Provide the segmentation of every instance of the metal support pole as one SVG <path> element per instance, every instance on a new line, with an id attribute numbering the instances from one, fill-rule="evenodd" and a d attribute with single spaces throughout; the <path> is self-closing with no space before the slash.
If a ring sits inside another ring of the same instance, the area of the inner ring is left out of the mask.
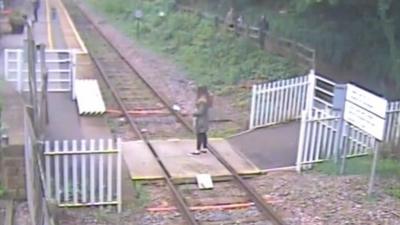
<path id="1" fill-rule="evenodd" d="M 40 47 L 40 52 L 41 72 L 41 99 L 39 111 L 40 111 L 40 117 L 41 129 L 40 133 L 44 133 L 45 125 L 49 123 L 48 108 L 47 88 L 48 86 L 48 73 L 46 65 L 45 46 L 46 45 L 42 44 L 38 47 Z"/>
<path id="2" fill-rule="evenodd" d="M 375 142 L 378 143 L 374 145 L 374 154 L 372 166 L 371 171 L 368 188 L 368 196 L 370 197 L 372 195 L 374 183 L 376 172 L 377 161 L 378 161 L 379 150 L 381 146 L 380 142 Z"/>
<path id="3" fill-rule="evenodd" d="M 31 24 L 27 23 L 27 40 L 28 72 L 29 78 L 30 96 L 31 104 L 33 108 L 33 114 L 35 131 L 37 132 L 38 126 L 38 117 L 39 119 L 38 110 L 37 89 L 36 68 L 36 48 L 33 36 Z"/>
<path id="4" fill-rule="evenodd" d="M 346 164 L 347 154 L 350 147 L 350 143 L 351 139 L 350 138 L 350 134 L 352 127 L 352 125 L 350 124 L 348 124 L 346 134 L 347 138 L 345 139 L 346 141 L 346 145 L 341 145 L 343 146 L 342 155 L 342 161 L 340 169 L 340 175 L 343 175 L 345 171 L 346 167 Z"/>

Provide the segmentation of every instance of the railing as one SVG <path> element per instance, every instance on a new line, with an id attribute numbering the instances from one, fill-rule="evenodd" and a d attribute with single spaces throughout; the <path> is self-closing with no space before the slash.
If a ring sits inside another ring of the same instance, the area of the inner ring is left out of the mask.
<path id="1" fill-rule="evenodd" d="M 41 156 L 41 151 L 40 146 L 37 141 L 35 132 L 33 128 L 32 119 L 30 115 L 32 113 L 27 110 L 25 114 L 24 122 L 25 152 L 25 162 L 26 180 L 27 196 L 28 204 L 31 220 L 32 225 L 55 225 L 54 220 L 49 209 L 48 202 L 50 199 L 43 190 L 45 190 L 45 186 L 44 169 L 43 162 Z"/>
<path id="2" fill-rule="evenodd" d="M 308 75 L 289 79 L 276 81 L 263 84 L 253 85 L 251 106 L 250 123 L 249 127 L 250 129 L 261 126 L 267 126 L 302 118 L 301 117 L 301 112 L 306 109 L 315 108 L 328 111 L 332 109 L 333 103 L 334 87 L 335 83 L 323 77 L 315 75 L 312 70 Z"/>
<path id="3" fill-rule="evenodd" d="M 75 53 L 71 50 L 46 50 L 46 64 L 48 75 L 48 92 L 68 92 L 73 90 L 72 81 L 75 77 L 75 70 L 76 58 Z M 15 84 L 16 89 L 21 92 L 21 91 L 29 91 L 29 80 L 28 75 L 27 62 L 24 55 L 24 51 L 21 49 L 4 49 L 4 68 L 5 80 Z M 37 64 L 36 68 L 37 78 L 37 86 L 40 90 L 41 82 L 41 70 L 39 57 L 37 57 Z"/>
<path id="4" fill-rule="evenodd" d="M 98 140 L 65 141 L 61 142 L 57 141 L 52 142 L 46 141 L 44 154 L 46 167 L 46 186 L 47 194 L 56 200 L 60 207 L 87 206 L 116 205 L 119 213 L 121 210 L 121 165 L 122 161 L 121 150 L 121 141 L 118 139 L 115 144 L 111 139 L 105 140 L 102 139 Z"/>
<path id="5" fill-rule="evenodd" d="M 300 118 L 301 112 L 306 106 L 307 92 L 309 84 L 309 76 L 302 76 L 294 78 L 256 85 L 253 86 L 252 95 L 250 126 L 249 124 L 250 129 L 260 126 L 266 126 Z"/>
<path id="6" fill-rule="evenodd" d="M 312 112 L 303 111 L 302 116 L 300 130 L 298 150 L 296 167 L 300 172 L 304 165 L 309 165 L 314 163 L 332 159 L 337 159 L 341 157 L 346 147 L 346 157 L 352 157 L 365 155 L 371 153 L 369 152 L 377 147 L 375 138 L 355 127 L 343 121 L 343 125 L 341 127 L 341 117 L 331 112 L 314 108 L 310 111 Z"/>
<path id="7" fill-rule="evenodd" d="M 386 116 L 385 131 L 384 140 L 387 142 L 395 142 L 397 145 L 400 138 L 400 101 L 395 101 L 397 102 L 389 102 Z"/>

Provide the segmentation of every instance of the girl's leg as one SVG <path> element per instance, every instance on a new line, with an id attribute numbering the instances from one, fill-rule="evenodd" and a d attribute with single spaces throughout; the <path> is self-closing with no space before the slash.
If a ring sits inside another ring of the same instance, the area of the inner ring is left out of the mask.
<path id="1" fill-rule="evenodd" d="M 207 133 L 204 133 L 203 139 L 204 137 L 203 142 L 203 148 L 208 148 L 208 140 Z"/>
<path id="2" fill-rule="evenodd" d="M 196 136 L 196 150 L 192 152 L 191 153 L 191 154 L 196 155 L 200 154 L 200 150 L 202 142 L 201 138 L 202 140 L 202 138 L 200 133 L 197 133 Z"/>
<path id="3" fill-rule="evenodd" d="M 207 144 L 207 134 L 205 133 L 201 133 L 202 147 L 203 145 L 203 147 L 201 151 L 202 153 L 206 153 L 207 151 L 206 152 Z"/>

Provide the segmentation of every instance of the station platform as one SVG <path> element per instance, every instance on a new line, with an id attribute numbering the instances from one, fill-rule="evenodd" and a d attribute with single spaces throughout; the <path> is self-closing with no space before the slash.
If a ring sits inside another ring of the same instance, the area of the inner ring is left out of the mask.
<path id="1" fill-rule="evenodd" d="M 195 149 L 195 140 L 181 139 L 183 140 L 160 140 L 150 141 L 155 151 L 165 166 L 174 181 L 178 182 L 183 181 L 190 181 L 194 180 L 197 174 L 210 174 L 214 180 L 223 180 L 231 177 L 231 173 L 209 152 L 198 155 L 193 155 L 189 154 Z M 124 160 L 129 170 L 132 180 L 152 180 L 163 179 L 163 173 L 157 161 L 146 144 L 142 141 L 123 142 L 122 152 Z M 259 169 L 243 155 L 236 151 L 226 140 L 220 139 L 210 139 L 209 142 L 236 170 L 240 175 L 255 175 L 260 173 Z"/>

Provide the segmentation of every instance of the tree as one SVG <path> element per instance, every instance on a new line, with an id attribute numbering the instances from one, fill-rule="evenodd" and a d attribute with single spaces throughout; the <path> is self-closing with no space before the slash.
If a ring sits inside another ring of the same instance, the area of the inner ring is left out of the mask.
<path id="1" fill-rule="evenodd" d="M 399 1 L 387 0 L 354 0 L 350 1 L 346 0 L 289 0 L 289 2 L 294 9 L 299 14 L 314 10 L 319 13 L 328 13 L 333 10 L 338 10 L 349 7 L 354 9 L 350 12 L 359 13 L 364 17 L 360 17 L 360 19 L 367 19 L 380 27 L 381 32 L 386 40 L 386 44 L 389 51 L 391 68 L 388 70 L 388 74 L 384 75 L 386 79 L 400 82 L 400 76 L 396 75 L 400 73 L 400 52 L 399 47 L 400 29 L 400 16 L 398 16 L 396 12 L 400 11 L 400 5 Z M 368 33 L 368 29 L 366 35 L 378 35 L 376 34 Z"/>

